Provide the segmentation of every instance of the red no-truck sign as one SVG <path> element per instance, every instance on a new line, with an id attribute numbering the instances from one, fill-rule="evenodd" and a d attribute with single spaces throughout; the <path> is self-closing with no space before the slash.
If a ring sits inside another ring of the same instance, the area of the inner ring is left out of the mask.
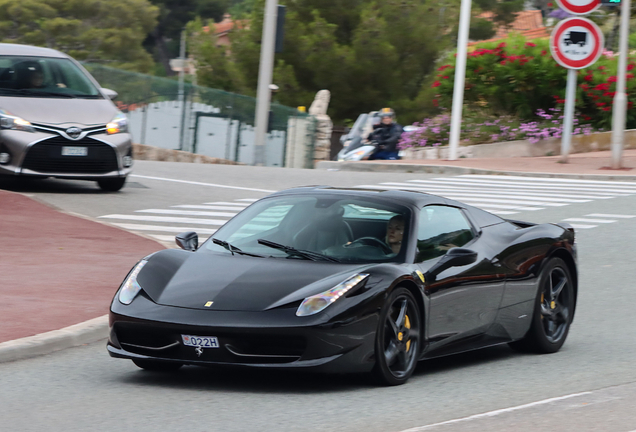
<path id="1" fill-rule="evenodd" d="M 550 48 L 553 58 L 561 65 L 566 68 L 573 69 L 580 69 L 585 68 L 595 63 L 601 55 L 604 45 L 604 39 L 603 34 L 599 27 L 593 22 L 585 18 L 573 17 L 559 22 L 553 30 L 550 40 Z"/>
<path id="2" fill-rule="evenodd" d="M 583 15 L 588 14 L 600 7 L 601 3 L 601 0 L 557 0 L 558 5 L 564 10 L 569 13 L 576 15 Z"/>

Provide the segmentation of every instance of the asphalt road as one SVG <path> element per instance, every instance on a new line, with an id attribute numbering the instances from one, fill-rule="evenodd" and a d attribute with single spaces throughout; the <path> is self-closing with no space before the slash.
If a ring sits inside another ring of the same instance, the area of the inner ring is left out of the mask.
<path id="1" fill-rule="evenodd" d="M 103 342 L 20 362 L 0 364 L 0 429 L 8 431 L 75 431 L 116 429 L 142 431 L 170 430 L 205 431 L 401 431 L 406 429 L 451 431 L 478 430 L 597 430 L 630 431 L 636 429 L 636 417 L 632 414 L 636 397 L 636 315 L 633 311 L 636 298 L 633 282 L 636 276 L 636 259 L 632 250 L 636 239 L 636 217 L 578 231 L 580 288 L 577 313 L 567 342 L 558 354 L 540 356 L 519 354 L 503 346 L 421 363 L 412 379 L 402 387 L 376 388 L 363 376 L 330 376 L 266 371 L 220 370 L 186 367 L 171 376 L 141 371 L 130 362 L 108 358 Z M 273 191 L 302 184 L 325 184 L 349 186 L 441 177 L 434 175 L 355 173 L 138 162 L 133 179 L 121 193 L 100 193 L 93 183 L 48 181 L 19 185 L 2 180 L 0 187 L 17 189 L 65 210 L 92 216 L 186 203 L 262 197 L 267 192 L 219 187 L 226 186 Z M 636 195 L 523 212 L 514 217 L 540 223 L 600 213 L 636 215 Z M 207 186 L 147 178 L 156 177 L 203 183 Z M 533 403 L 570 395 L 565 399 L 525 406 Z M 421 428 L 457 419 L 462 421 Z M 487 416 L 471 417 L 484 412 Z"/>

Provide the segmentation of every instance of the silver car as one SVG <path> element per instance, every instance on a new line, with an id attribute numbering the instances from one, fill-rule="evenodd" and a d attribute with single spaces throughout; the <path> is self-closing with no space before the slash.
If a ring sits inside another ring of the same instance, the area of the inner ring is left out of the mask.
<path id="1" fill-rule="evenodd" d="M 95 79 L 77 62 L 67 55 L 51 49 L 15 44 L 0 44 L 0 174 L 36 177 L 50 177 L 96 181 L 103 190 L 116 191 L 122 188 L 133 164 L 132 144 L 126 116 L 110 100 L 118 95 L 115 91 L 101 88 Z"/>

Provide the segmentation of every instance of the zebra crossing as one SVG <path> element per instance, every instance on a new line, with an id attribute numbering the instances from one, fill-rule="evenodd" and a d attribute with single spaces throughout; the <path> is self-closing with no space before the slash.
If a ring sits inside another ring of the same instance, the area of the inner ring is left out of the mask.
<path id="1" fill-rule="evenodd" d="M 228 202 L 210 202 L 193 205 L 174 205 L 167 209 L 158 208 L 137 210 L 132 214 L 111 214 L 98 217 L 105 220 L 110 224 L 126 230 L 141 233 L 160 241 L 174 243 L 174 236 L 182 232 L 193 231 L 198 232 L 201 243 L 206 240 L 221 226 L 253 202 L 259 199 L 238 199 Z"/>
<path id="2" fill-rule="evenodd" d="M 527 211 L 539 211 L 551 208 L 561 208 L 569 205 L 636 195 L 636 182 L 604 181 L 534 177 L 478 175 L 459 175 L 459 176 L 357 185 L 358 188 L 382 190 L 411 190 L 429 193 L 460 201 L 496 214 L 506 217 Z M 175 234 L 187 231 L 196 231 L 203 242 L 230 219 L 258 198 L 236 199 L 237 200 L 174 205 L 167 208 L 152 208 L 138 210 L 130 214 L 109 214 L 98 217 L 117 227 L 146 235 L 163 242 L 174 243 Z M 590 229 L 624 220 L 636 218 L 636 214 L 591 213 L 562 220 L 577 229 Z M 261 229 L 263 225 L 275 226 L 286 212 L 279 208 L 264 212 L 244 227 L 244 232 L 236 235 L 248 236 L 251 229 Z"/>
<path id="3" fill-rule="evenodd" d="M 360 188 L 384 190 L 412 190 L 434 194 L 462 202 L 505 217 L 517 214 L 523 211 L 537 211 L 557 207 L 564 207 L 569 205 L 636 195 L 636 182 L 607 181 L 518 176 L 468 175 L 451 176 L 421 180 L 410 180 L 402 182 L 385 182 L 373 185 L 366 184 L 355 186 Z M 563 219 L 576 229 L 588 229 L 627 219 L 636 218 L 636 215 L 606 214 L 595 214 Z"/>

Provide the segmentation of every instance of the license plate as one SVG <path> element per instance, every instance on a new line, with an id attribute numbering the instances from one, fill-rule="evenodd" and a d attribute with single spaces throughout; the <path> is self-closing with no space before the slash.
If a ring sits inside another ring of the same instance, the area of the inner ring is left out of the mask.
<path id="1" fill-rule="evenodd" d="M 86 147 L 62 146 L 62 156 L 87 156 L 88 152 L 88 148 Z"/>
<path id="2" fill-rule="evenodd" d="M 219 345 L 217 337 L 203 337 L 187 335 L 182 335 L 183 344 L 187 346 L 207 348 L 219 348 Z"/>

